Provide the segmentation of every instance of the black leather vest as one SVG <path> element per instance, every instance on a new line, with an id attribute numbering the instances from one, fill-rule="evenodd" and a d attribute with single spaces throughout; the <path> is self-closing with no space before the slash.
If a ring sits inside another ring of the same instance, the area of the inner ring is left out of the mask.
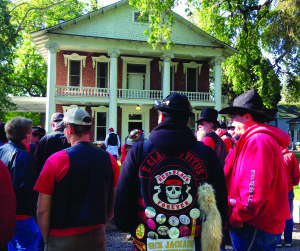
<path id="1" fill-rule="evenodd" d="M 101 224 L 105 224 L 107 222 L 108 210 L 112 196 L 113 198 L 114 182 L 114 174 L 111 163 L 109 154 L 103 150 L 87 142 L 81 142 L 72 147 L 65 149 L 69 157 L 69 169 L 64 178 L 60 181 L 55 183 L 52 201 L 50 228 L 53 229 L 61 229 Z"/>

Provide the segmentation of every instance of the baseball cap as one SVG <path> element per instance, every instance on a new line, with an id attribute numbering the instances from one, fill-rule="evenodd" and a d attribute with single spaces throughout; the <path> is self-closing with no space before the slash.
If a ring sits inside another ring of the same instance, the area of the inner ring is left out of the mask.
<path id="1" fill-rule="evenodd" d="M 64 119 L 63 117 L 63 122 L 79 125 L 90 125 L 92 124 L 92 120 L 89 114 L 84 110 L 80 108 L 75 108 L 68 110 L 65 114 Z"/>
<path id="2" fill-rule="evenodd" d="M 57 112 L 58 113 L 54 113 L 51 117 L 51 122 L 59 122 L 63 120 L 64 116 L 64 114 Z"/>
<path id="3" fill-rule="evenodd" d="M 44 136 L 46 133 L 45 129 L 41 128 L 43 127 L 37 126 L 33 126 L 32 129 L 32 134 L 38 134 Z"/>
<path id="4" fill-rule="evenodd" d="M 180 94 L 176 92 L 173 92 L 165 98 L 162 102 L 160 102 L 156 100 L 155 103 L 155 109 L 162 111 L 173 113 L 180 112 L 189 113 L 189 115 L 193 115 L 192 108 L 192 107 L 188 99 L 184 94 Z"/>

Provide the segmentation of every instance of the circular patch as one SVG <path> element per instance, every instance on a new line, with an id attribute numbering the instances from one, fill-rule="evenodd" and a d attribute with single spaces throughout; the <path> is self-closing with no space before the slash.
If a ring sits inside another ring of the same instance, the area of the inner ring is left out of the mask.
<path id="1" fill-rule="evenodd" d="M 147 218 L 154 218 L 156 215 L 156 210 L 152 207 L 147 207 L 145 210 L 145 214 Z"/>
<path id="2" fill-rule="evenodd" d="M 171 239 L 174 239 L 179 237 L 180 232 L 178 228 L 174 227 L 173 227 L 169 229 L 169 233 L 168 234 Z"/>
<path id="3" fill-rule="evenodd" d="M 190 230 L 188 226 L 182 226 L 179 228 L 180 234 L 180 236 L 185 237 L 186 236 L 190 236 Z"/>
<path id="4" fill-rule="evenodd" d="M 165 226 L 160 226 L 157 230 L 158 234 L 159 234 L 163 236 L 164 236 L 168 235 L 169 229 Z"/>
<path id="5" fill-rule="evenodd" d="M 196 219 L 200 217 L 200 210 L 196 208 L 192 209 L 190 212 L 190 216 L 192 219 Z"/>
<path id="6" fill-rule="evenodd" d="M 178 226 L 179 224 L 179 219 L 175 216 L 171 216 L 168 221 L 170 222 L 168 223 L 172 226 Z"/>
<path id="7" fill-rule="evenodd" d="M 184 215 L 180 215 L 179 218 L 180 222 L 184 225 L 188 225 L 190 222 L 190 218 L 188 216 Z"/>
<path id="8" fill-rule="evenodd" d="M 156 224 L 152 219 L 148 219 L 147 222 L 148 225 L 150 229 L 154 230 L 156 228 Z"/>
<path id="9" fill-rule="evenodd" d="M 144 237 L 145 231 L 145 226 L 143 224 L 139 224 L 136 230 L 136 235 L 138 239 L 142 239 Z"/>
<path id="10" fill-rule="evenodd" d="M 166 220 L 166 216 L 163 214 L 158 214 L 156 218 L 156 220 L 159 224 L 163 224 Z"/>
<path id="11" fill-rule="evenodd" d="M 148 233 L 148 238 L 153 239 L 158 239 L 158 234 L 152 231 Z"/>

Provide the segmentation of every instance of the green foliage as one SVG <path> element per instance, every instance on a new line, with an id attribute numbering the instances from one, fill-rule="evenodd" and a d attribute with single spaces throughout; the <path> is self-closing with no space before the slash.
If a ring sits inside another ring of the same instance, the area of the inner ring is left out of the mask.
<path id="1" fill-rule="evenodd" d="M 23 112 L 6 112 L 1 114 L 0 115 L 0 120 L 2 123 L 6 123 L 7 122 L 13 118 L 19 116 L 27 118 L 32 120 L 33 122 L 33 126 L 37 126 L 40 125 L 40 115 L 39 113 Z"/>

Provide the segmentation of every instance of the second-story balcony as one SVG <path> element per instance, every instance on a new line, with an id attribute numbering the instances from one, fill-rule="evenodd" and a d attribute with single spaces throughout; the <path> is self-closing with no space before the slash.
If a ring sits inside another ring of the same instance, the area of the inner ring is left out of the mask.
<path id="1" fill-rule="evenodd" d="M 75 97 L 99 97 L 108 98 L 110 94 L 110 88 L 81 87 L 63 86 L 56 86 L 56 96 Z M 124 89 L 117 89 L 117 99 L 134 99 L 157 100 L 163 100 L 163 92 L 160 90 L 146 90 Z M 209 92 L 193 92 L 175 91 L 181 94 L 185 94 L 190 101 L 214 102 L 214 97 L 213 93 Z M 227 105 L 228 101 L 228 96 L 222 96 L 222 103 Z"/>

